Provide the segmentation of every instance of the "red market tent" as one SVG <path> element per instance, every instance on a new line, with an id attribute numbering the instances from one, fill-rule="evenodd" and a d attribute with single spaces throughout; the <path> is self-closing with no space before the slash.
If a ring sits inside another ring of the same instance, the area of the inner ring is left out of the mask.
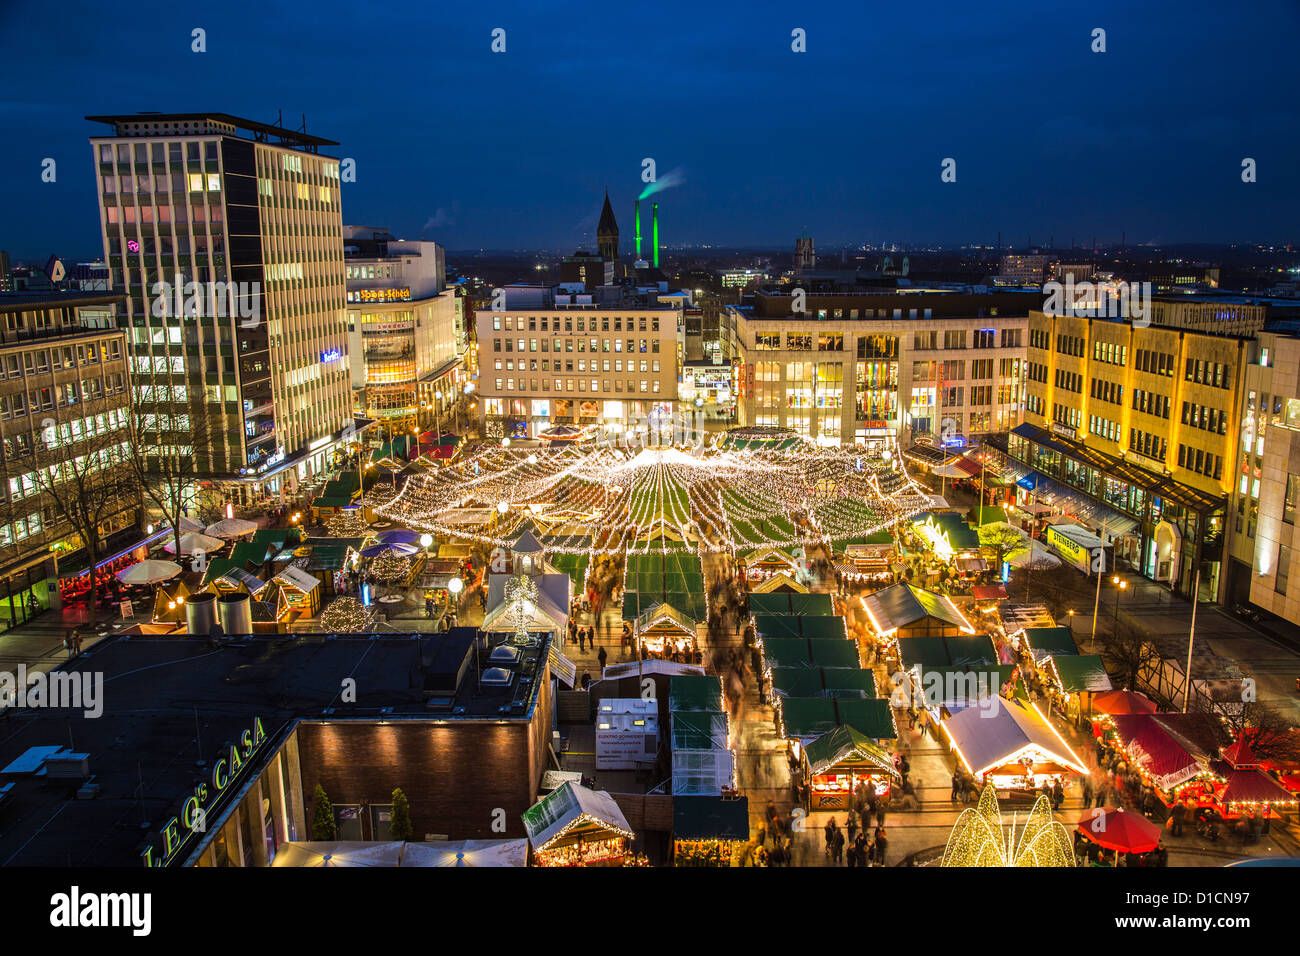
<path id="1" fill-rule="evenodd" d="M 1118 808 L 1108 806 L 1103 808 L 1087 810 L 1080 816 L 1077 829 L 1080 834 L 1101 847 L 1123 853 L 1148 853 L 1157 848 L 1162 832 L 1161 827 L 1137 813 Z"/>
<path id="2" fill-rule="evenodd" d="M 1235 769 L 1229 772 L 1226 785 L 1220 796 L 1220 801 L 1232 811 L 1247 809 L 1252 806 L 1270 807 L 1289 806 L 1294 808 L 1297 804 L 1297 797 L 1272 778 L 1256 769 Z"/>
<path id="3" fill-rule="evenodd" d="M 1157 710 L 1156 704 L 1144 695 L 1137 692 L 1126 690 L 1114 690 L 1097 694 L 1093 699 L 1092 707 L 1095 712 L 1112 715 L 1154 714 Z"/>
<path id="4" fill-rule="evenodd" d="M 1129 760 L 1144 773 L 1162 790 L 1168 791 L 1201 774 L 1205 768 L 1190 749 L 1172 735 L 1150 714 L 1124 714 L 1111 717 L 1115 731 Z"/>

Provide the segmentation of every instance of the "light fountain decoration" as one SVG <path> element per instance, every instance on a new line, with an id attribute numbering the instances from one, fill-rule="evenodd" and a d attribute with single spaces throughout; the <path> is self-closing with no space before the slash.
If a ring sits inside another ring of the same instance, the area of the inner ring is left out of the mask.
<path id="1" fill-rule="evenodd" d="M 1076 865 L 1071 837 L 1066 827 L 1054 819 L 1049 800 L 1042 793 L 1037 797 L 1023 826 L 1018 830 L 1014 814 L 1009 826 L 1004 824 L 994 788 L 986 785 L 976 807 L 963 810 L 954 825 L 945 848 L 941 865 L 945 867 L 1072 867 Z"/>
<path id="2" fill-rule="evenodd" d="M 510 618 L 516 629 L 513 639 L 514 643 L 520 646 L 528 646 L 531 642 L 529 631 L 537 607 L 538 589 L 534 580 L 526 574 L 521 573 L 509 578 L 504 587 L 504 597 L 510 609 Z"/>

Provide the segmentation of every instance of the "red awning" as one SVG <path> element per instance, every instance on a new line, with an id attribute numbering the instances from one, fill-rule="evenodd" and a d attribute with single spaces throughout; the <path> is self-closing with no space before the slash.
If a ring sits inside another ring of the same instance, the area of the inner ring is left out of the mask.
<path id="1" fill-rule="evenodd" d="M 1167 790 L 1196 776 L 1202 768 L 1194 756 L 1156 721 L 1155 715 L 1143 714 L 1113 715 L 1113 723 L 1129 760 L 1144 771 L 1162 789 Z"/>
<path id="2" fill-rule="evenodd" d="M 1223 749 L 1222 754 L 1224 759 L 1235 769 L 1242 769 L 1258 767 L 1261 761 L 1255 754 L 1248 741 L 1243 734 L 1234 743 Z"/>
<path id="3" fill-rule="evenodd" d="M 976 585 L 971 588 L 972 596 L 975 600 L 985 601 L 988 600 L 1003 600 L 1008 597 L 1005 587 L 1000 584 L 995 585 Z"/>
<path id="4" fill-rule="evenodd" d="M 983 470 L 981 464 L 966 457 L 960 457 L 950 464 L 972 478 L 980 475 Z"/>

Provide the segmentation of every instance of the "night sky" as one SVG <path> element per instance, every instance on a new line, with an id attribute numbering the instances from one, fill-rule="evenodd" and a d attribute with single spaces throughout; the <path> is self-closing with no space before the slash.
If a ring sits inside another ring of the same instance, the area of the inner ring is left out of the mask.
<path id="1" fill-rule="evenodd" d="M 342 142 L 334 154 L 357 160 L 357 183 L 344 185 L 344 221 L 388 226 L 407 238 L 434 238 L 453 250 L 590 247 L 604 187 L 610 188 L 627 250 L 643 157 L 654 157 L 660 176 L 676 169 L 685 182 L 661 194 L 664 243 L 787 247 L 806 228 L 823 248 L 844 243 L 964 243 L 1078 241 L 1176 242 L 1291 241 L 1300 215 L 1300 141 L 1295 72 L 1300 3 L 1290 0 L 1249 2 L 854 3 L 408 3 L 392 13 L 361 2 L 212 4 L 187 14 L 184 4 L 0 0 L 0 104 L 6 131 L 0 157 L 0 246 L 18 258 L 99 256 L 89 137 L 105 130 L 84 115 L 140 111 L 221 111 L 296 127 L 305 112 L 310 132 Z M 1241 183 L 1242 157 L 1258 160 L 1258 183 Z M 57 183 L 40 182 L 42 158 L 58 160 Z M 208 53 L 190 52 L 193 27 L 206 29 Z M 1090 52 L 1092 28 L 1106 28 L 1107 53 Z M 957 159 L 957 183 L 940 182 L 940 162 Z M 807 53 L 791 52 L 791 29 L 807 30 Z M 489 51 L 495 27 L 507 30 L 505 54 Z"/>

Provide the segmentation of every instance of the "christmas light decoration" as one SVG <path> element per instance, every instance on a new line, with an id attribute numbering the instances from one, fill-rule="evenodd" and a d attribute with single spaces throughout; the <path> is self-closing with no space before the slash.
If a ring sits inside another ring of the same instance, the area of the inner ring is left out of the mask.
<path id="1" fill-rule="evenodd" d="M 331 537 L 355 537 L 363 535 L 367 532 L 368 527 L 360 508 L 354 509 L 345 509 L 327 519 L 326 527 Z"/>
<path id="2" fill-rule="evenodd" d="M 320 618 L 320 626 L 323 631 L 337 633 L 363 633 L 374 629 L 378 621 L 378 615 L 354 597 L 341 597 L 336 599 L 325 609 Z"/>
<path id="3" fill-rule="evenodd" d="M 369 570 L 375 579 L 383 583 L 396 583 L 404 580 L 409 576 L 412 566 L 411 558 L 389 551 L 375 557 L 370 563 Z"/>
<path id="4" fill-rule="evenodd" d="M 1069 867 L 1076 865 L 1070 833 L 1065 826 L 1054 819 L 1049 801 L 1043 793 L 1038 796 L 1023 827 L 1017 832 L 1015 814 L 1009 825 L 1004 824 L 994 787 L 986 785 L 976 807 L 963 810 L 954 825 L 946 845 L 941 865 L 947 867 Z"/>

